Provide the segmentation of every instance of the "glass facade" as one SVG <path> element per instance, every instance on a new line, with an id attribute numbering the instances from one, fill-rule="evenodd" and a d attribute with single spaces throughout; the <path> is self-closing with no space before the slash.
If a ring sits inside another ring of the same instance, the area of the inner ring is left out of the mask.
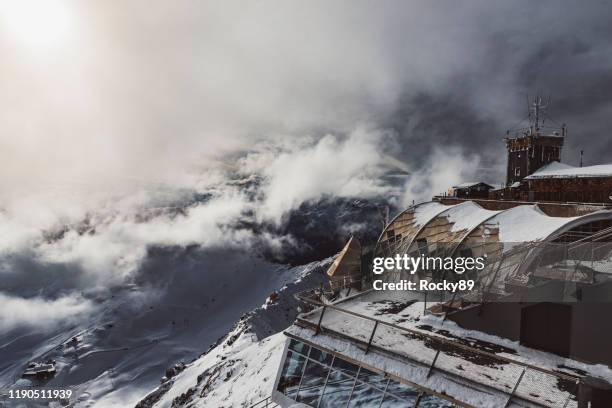
<path id="1" fill-rule="evenodd" d="M 398 382 L 298 341 L 291 339 L 288 352 L 284 362 L 277 390 L 293 400 L 317 408 L 386 408 L 415 407 L 417 403 L 419 408 L 450 408 L 456 406 L 445 400 L 423 392 L 417 388 Z"/>

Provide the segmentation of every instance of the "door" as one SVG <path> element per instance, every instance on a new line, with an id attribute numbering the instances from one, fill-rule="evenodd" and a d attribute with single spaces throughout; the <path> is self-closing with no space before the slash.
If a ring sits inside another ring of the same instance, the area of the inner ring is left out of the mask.
<path id="1" fill-rule="evenodd" d="M 572 310 L 571 306 L 563 304 L 545 302 L 524 307 L 521 311 L 521 324 L 520 343 L 526 346 L 554 353 L 560 356 L 566 357 L 570 356 L 571 337 L 571 320 Z"/>

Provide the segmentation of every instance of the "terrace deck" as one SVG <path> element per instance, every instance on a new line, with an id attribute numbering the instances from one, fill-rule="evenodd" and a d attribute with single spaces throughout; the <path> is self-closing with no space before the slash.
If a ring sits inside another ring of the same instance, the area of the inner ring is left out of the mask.
<path id="1" fill-rule="evenodd" d="M 517 343 L 479 332 L 465 330 L 440 316 L 424 313 L 425 306 L 417 293 L 369 291 L 340 301 L 330 306 L 319 308 L 298 317 L 297 324 L 288 330 L 288 334 L 298 336 L 321 346 L 340 348 L 339 353 L 351 351 L 351 358 L 368 360 L 383 371 L 397 363 L 390 364 L 384 355 L 405 363 L 403 368 L 395 368 L 395 375 L 441 393 L 445 393 L 472 406 L 504 406 L 507 399 L 518 406 L 577 407 L 578 378 L 585 373 L 608 379 L 612 378 L 612 371 L 606 367 L 590 365 L 521 346 Z M 472 396 L 465 390 L 471 387 Z M 373 354 L 378 359 L 371 362 Z"/>

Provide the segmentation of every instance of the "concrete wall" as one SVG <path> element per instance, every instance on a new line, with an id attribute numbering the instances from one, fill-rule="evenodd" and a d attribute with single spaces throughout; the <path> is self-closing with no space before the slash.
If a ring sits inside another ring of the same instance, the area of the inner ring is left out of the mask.
<path id="1" fill-rule="evenodd" d="M 520 339 L 520 333 L 521 313 L 522 305 L 517 303 L 493 302 L 471 307 L 449 314 L 448 318 L 464 328 L 476 330 L 517 341 Z"/>
<path id="2" fill-rule="evenodd" d="M 607 321 L 607 317 L 612 315 L 612 302 L 581 302 L 579 303 L 565 303 L 571 307 L 570 350 L 568 357 L 581 361 L 612 366 L 612 326 Z M 485 303 L 482 307 L 476 306 L 449 314 L 448 318 L 464 328 L 475 330 L 517 341 L 521 341 L 521 313 L 524 308 L 536 304 L 534 303 L 496 302 L 494 303 Z"/>

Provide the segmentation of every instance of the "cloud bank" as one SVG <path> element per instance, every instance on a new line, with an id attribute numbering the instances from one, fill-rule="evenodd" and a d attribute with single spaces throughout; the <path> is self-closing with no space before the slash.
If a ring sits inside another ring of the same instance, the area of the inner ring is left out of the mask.
<path id="1" fill-rule="evenodd" d="M 0 29 L 0 181 L 0 276 L 5 284 L 0 306 L 29 291 L 24 282 L 26 273 L 54 276 L 68 289 L 113 285 L 132 280 L 153 246 L 248 247 L 262 241 L 281 250 L 293 237 L 255 230 L 246 226 L 266 221 L 281 226 L 290 210 L 329 197 L 383 197 L 399 207 L 431 197 L 456 182 L 478 179 L 494 183 L 503 178 L 504 132 L 525 116 L 525 94 L 539 91 L 553 95 L 551 117 L 570 126 L 563 159 L 576 164 L 579 150 L 585 150 L 585 164 L 607 161 L 612 144 L 607 134 L 607 119 L 612 113 L 611 74 L 612 49 L 611 7 L 605 3 L 539 2 L 436 4 L 426 1 L 373 3 L 363 2 L 286 2 L 224 3 L 193 1 L 169 2 L 136 0 L 120 2 L 61 0 L 70 15 L 67 40 L 48 49 L 26 47 L 14 33 Z M 410 173 L 403 183 L 391 182 L 383 176 L 399 170 Z M 43 293 L 41 301 L 55 301 L 57 294 Z"/>
<path id="2" fill-rule="evenodd" d="M 41 331 L 59 326 L 64 326 L 76 322 L 80 318 L 96 310 L 90 301 L 74 296 L 69 296 L 63 297 L 53 300 L 38 298 L 33 298 L 25 299 L 20 297 L 6 296 L 0 292 L 0 330 L 6 331 L 19 327 L 35 327 Z"/>

